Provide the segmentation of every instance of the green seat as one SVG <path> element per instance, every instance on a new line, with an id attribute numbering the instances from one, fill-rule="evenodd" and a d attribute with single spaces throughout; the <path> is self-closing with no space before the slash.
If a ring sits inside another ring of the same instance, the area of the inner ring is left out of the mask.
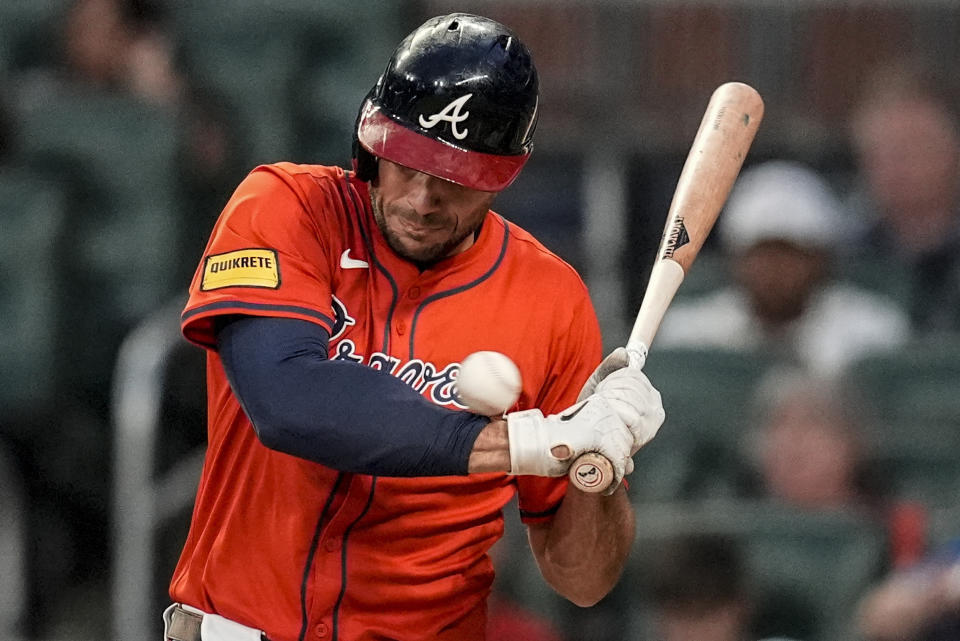
<path id="1" fill-rule="evenodd" d="M 960 501 L 954 500 L 953 504 L 947 507 L 937 508 L 930 511 L 928 542 L 929 548 L 933 550 L 960 538 Z"/>
<path id="2" fill-rule="evenodd" d="M 22 153 L 37 170 L 69 176 L 98 196 L 70 218 L 71 260 L 78 275 L 86 275 L 103 317 L 116 318 L 127 325 L 153 308 L 181 283 L 170 282 L 181 214 L 176 189 L 177 120 L 172 113 L 125 96 L 74 89 L 38 91 L 24 86 L 17 96 Z"/>
<path id="3" fill-rule="evenodd" d="M 790 636 L 808 641 L 836 641 L 851 638 L 851 615 L 864 590 L 880 576 L 884 569 L 887 548 L 885 532 L 880 524 L 855 513 L 838 511 L 802 511 L 765 501 L 722 501 L 693 504 L 672 503 L 646 506 L 637 512 L 637 537 L 629 566 L 618 590 L 624 605 L 634 611 L 633 622 L 638 630 L 650 624 L 643 605 L 648 596 L 647 571 L 662 544 L 671 537 L 696 533 L 715 533 L 731 537 L 741 548 L 753 600 L 761 620 L 759 632 L 767 636 Z"/>
<path id="4" fill-rule="evenodd" d="M 750 407 L 756 384 L 773 363 L 772 357 L 759 353 L 709 348 L 658 348 L 654 345 L 644 369 L 661 394 L 667 417 L 656 438 L 635 455 L 636 470 L 631 477 L 631 495 L 636 500 L 665 500 L 679 497 L 692 490 L 696 494 L 727 494 L 731 488 L 719 487 L 734 475 L 741 436 L 749 426 Z M 710 486 L 713 476 L 719 481 L 716 487 Z M 691 484 L 698 486 L 690 491 Z"/>
<path id="5" fill-rule="evenodd" d="M 0 74 L 13 71 L 13 66 L 17 64 L 28 65 L 36 61 L 30 59 L 41 41 L 56 35 L 55 25 L 70 4 L 70 0 L 7 0 L 0 3 Z M 40 58 L 44 58 L 45 54 L 39 54 Z"/>
<path id="6" fill-rule="evenodd" d="M 680 301 L 694 299 L 712 294 L 727 286 L 731 285 L 732 279 L 730 272 L 730 259 L 721 251 L 705 251 L 699 255 L 687 274 L 684 278 L 682 285 L 678 291 L 675 300 Z"/>
<path id="7" fill-rule="evenodd" d="M 24 170 L 4 168 L 0 173 L 0 244 L 0 313 L 4 326 L 0 341 L 0 413 L 8 417 L 53 400 L 55 382 L 57 378 L 54 364 L 57 345 L 58 307 L 61 286 L 57 277 L 57 251 L 63 229 L 67 201 L 59 185 L 39 178 Z"/>
<path id="8" fill-rule="evenodd" d="M 847 256 L 835 262 L 835 272 L 838 278 L 853 285 L 887 297 L 902 304 L 906 304 L 910 299 L 910 292 L 912 285 L 912 274 L 896 261 L 886 260 L 879 258 Z"/>
<path id="9" fill-rule="evenodd" d="M 893 429 L 901 434 L 896 437 L 880 437 L 874 444 L 869 459 L 875 473 L 884 490 L 892 496 L 903 500 L 916 501 L 929 506 L 947 506 L 955 504 L 960 493 L 960 457 L 956 456 L 959 449 L 957 434 L 951 434 L 949 439 L 938 436 L 941 429 L 937 427 L 926 428 L 916 423 Z"/>
<path id="10" fill-rule="evenodd" d="M 925 425 L 939 424 L 960 430 L 960 337 L 938 337 L 918 340 L 894 351 L 876 353 L 862 357 L 849 366 L 846 374 L 848 379 L 863 395 L 865 401 L 879 419 L 890 424 L 903 425 L 918 422 Z"/>

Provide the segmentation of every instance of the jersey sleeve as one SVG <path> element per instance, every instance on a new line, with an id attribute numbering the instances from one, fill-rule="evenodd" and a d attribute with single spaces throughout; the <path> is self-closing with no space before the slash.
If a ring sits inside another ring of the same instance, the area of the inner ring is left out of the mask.
<path id="1" fill-rule="evenodd" d="M 324 218 L 333 219 L 330 200 L 319 186 L 308 193 L 292 175 L 279 166 L 261 166 L 249 174 L 241 183 L 228 202 L 215 226 L 199 266 L 190 285 L 189 298 L 181 318 L 183 335 L 189 340 L 201 346 L 211 348 L 215 345 L 213 320 L 216 316 L 235 314 L 294 318 L 319 324 L 332 334 L 334 319 L 331 306 L 331 273 L 328 248 L 325 241 L 331 232 L 319 229 Z"/>
<path id="2" fill-rule="evenodd" d="M 583 285 L 583 296 L 580 302 L 573 307 L 568 327 L 555 327 L 556 335 L 551 366 L 547 381 L 536 406 L 546 415 L 559 412 L 575 403 L 583 384 L 599 363 L 602 357 L 601 335 L 595 311 Z M 531 476 L 517 476 L 518 502 L 521 520 L 528 524 L 549 521 L 559 507 L 566 492 L 568 481 L 567 477 L 554 478 Z"/>

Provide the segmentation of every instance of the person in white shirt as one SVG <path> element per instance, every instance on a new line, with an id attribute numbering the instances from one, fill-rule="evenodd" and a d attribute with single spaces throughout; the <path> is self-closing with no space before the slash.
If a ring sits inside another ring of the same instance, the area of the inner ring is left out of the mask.
<path id="1" fill-rule="evenodd" d="M 765 350 L 818 374 L 836 375 L 852 360 L 870 351 L 900 347 L 910 336 L 909 320 L 904 310 L 890 299 L 836 278 L 831 265 L 836 249 L 850 238 L 841 205 L 827 182 L 813 170 L 798 162 L 775 160 L 744 170 L 719 220 L 718 230 L 729 273 L 729 285 L 699 298 L 677 301 L 665 316 L 657 337 L 657 348 L 681 346 L 726 348 L 742 350 Z"/>

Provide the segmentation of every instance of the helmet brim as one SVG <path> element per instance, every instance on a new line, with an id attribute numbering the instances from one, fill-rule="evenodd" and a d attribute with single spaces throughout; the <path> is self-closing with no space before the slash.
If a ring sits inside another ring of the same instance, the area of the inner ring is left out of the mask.
<path id="1" fill-rule="evenodd" d="M 393 120 L 381 111 L 378 106 L 368 100 L 361 111 L 357 133 L 360 144 L 370 153 L 378 157 L 469 188 L 487 192 L 498 192 L 510 185 L 519 173 L 529 157 L 529 153 L 517 155 L 499 155 L 461 149 L 412 130 Z"/>

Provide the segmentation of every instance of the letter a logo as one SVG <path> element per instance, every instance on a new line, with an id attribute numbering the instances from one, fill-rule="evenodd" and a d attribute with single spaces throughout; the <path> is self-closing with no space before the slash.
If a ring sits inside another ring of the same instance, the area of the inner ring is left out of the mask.
<path id="1" fill-rule="evenodd" d="M 468 133 L 468 129 L 464 129 L 460 132 L 457 127 L 458 123 L 465 121 L 470 112 L 468 111 L 461 113 L 461 110 L 467 101 L 472 97 L 472 93 L 456 99 L 450 103 L 441 111 L 426 118 L 421 114 L 419 117 L 419 124 L 425 128 L 430 129 L 442 121 L 446 121 L 451 123 L 451 132 L 456 139 L 461 140 L 465 138 Z"/>

